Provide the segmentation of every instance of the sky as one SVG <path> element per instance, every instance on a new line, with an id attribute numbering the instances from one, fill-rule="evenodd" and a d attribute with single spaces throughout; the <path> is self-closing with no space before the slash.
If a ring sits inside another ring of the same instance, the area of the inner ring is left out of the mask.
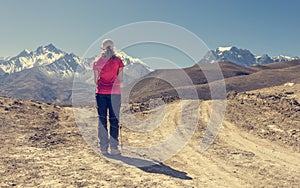
<path id="1" fill-rule="evenodd" d="M 239 48 L 246 49 L 257 55 L 268 54 L 272 56 L 277 55 L 300 56 L 300 17 L 299 13 L 300 1 L 296 0 L 201 0 L 84 0 L 0 0 L 0 21 L 1 25 L 0 34 L 0 57 L 14 56 L 25 49 L 34 50 L 38 47 L 51 43 L 61 50 L 81 56 L 87 51 L 92 44 L 104 34 L 124 25 L 144 21 L 159 21 L 178 25 L 193 33 L 203 41 L 209 49 L 214 49 L 220 46 L 235 46 Z M 147 46 L 136 46 L 136 50 L 128 50 L 132 56 L 139 57 L 156 55 L 149 53 L 153 45 L 148 51 Z M 175 33 L 170 32 L 170 36 Z"/>

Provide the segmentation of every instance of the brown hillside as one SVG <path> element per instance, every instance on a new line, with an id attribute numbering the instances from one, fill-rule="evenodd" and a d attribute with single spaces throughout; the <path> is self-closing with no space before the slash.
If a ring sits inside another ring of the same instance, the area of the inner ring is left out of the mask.
<path id="1" fill-rule="evenodd" d="M 152 97 L 167 96 L 176 96 L 178 95 L 175 89 L 185 87 L 185 89 L 189 86 L 200 85 L 207 84 L 207 80 L 206 75 L 210 76 L 210 81 L 222 80 L 223 78 L 227 78 L 252 74 L 257 71 L 250 68 L 240 66 L 230 62 L 222 62 L 218 64 L 222 73 L 222 75 L 217 68 L 215 64 L 203 64 L 183 69 L 175 69 L 157 70 L 142 78 L 134 82 L 125 88 L 124 92 L 127 96 L 129 92 L 131 100 L 143 100 L 148 99 Z"/>
<path id="2" fill-rule="evenodd" d="M 285 64 L 283 63 L 276 63 L 268 65 L 269 68 L 265 68 L 258 70 L 253 70 L 253 67 L 249 68 L 241 67 L 228 62 L 220 63 L 220 65 L 223 74 L 227 92 L 232 91 L 248 91 L 256 89 L 268 87 L 281 85 L 285 83 L 300 78 L 300 61 L 293 61 Z M 152 83 L 156 79 L 150 78 L 144 78 L 137 83 L 136 84 L 131 91 L 131 98 L 133 101 L 138 100 L 146 100 L 150 98 L 162 96 L 178 96 L 177 91 L 187 93 L 186 97 L 190 98 L 188 94 L 190 90 L 196 88 L 198 93 L 198 98 L 207 100 L 211 98 L 210 90 L 205 77 L 199 68 L 195 67 L 192 67 L 184 70 L 187 71 L 194 83 L 199 83 L 194 85 L 190 85 L 179 83 L 177 87 L 171 87 L 166 84 L 159 84 L 162 82 Z M 173 72 L 173 77 L 176 77 L 176 72 L 169 70 L 167 74 L 171 76 Z M 163 75 L 163 72 L 159 73 Z M 195 76 L 199 74 L 199 77 Z M 152 88 L 150 90 L 146 88 Z"/>

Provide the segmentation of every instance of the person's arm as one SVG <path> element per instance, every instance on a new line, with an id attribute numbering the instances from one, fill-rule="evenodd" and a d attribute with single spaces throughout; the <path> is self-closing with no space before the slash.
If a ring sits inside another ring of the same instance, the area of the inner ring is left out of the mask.
<path id="1" fill-rule="evenodd" d="M 94 82 L 97 86 L 98 83 L 99 77 L 99 71 L 95 70 L 94 71 Z"/>
<path id="2" fill-rule="evenodd" d="M 123 67 L 121 67 L 120 69 L 119 67 L 118 74 L 118 79 L 120 82 L 121 87 L 123 87 Z"/>

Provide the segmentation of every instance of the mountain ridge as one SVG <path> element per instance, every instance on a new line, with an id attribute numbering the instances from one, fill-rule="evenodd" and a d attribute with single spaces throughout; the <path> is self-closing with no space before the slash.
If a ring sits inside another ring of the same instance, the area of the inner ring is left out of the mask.
<path id="1" fill-rule="evenodd" d="M 39 46 L 36 50 L 32 51 L 25 49 L 15 56 L 5 59 L 4 57 L 0 62 L 0 75 L 6 73 L 10 74 L 35 67 L 44 67 L 44 72 L 59 78 L 68 78 L 72 77 L 75 71 L 81 72 L 85 70 L 91 69 L 93 61 L 97 60 L 97 56 L 88 58 L 81 58 L 73 53 L 68 53 L 61 50 L 57 48 L 51 43 L 45 46 Z M 140 60 L 136 58 L 131 57 L 124 52 L 118 50 L 115 54 L 123 60 L 124 64 L 129 65 L 123 69 L 125 74 L 129 73 L 131 77 L 136 78 L 143 76 L 147 74 L 153 70 L 150 67 Z M 75 68 L 79 66 L 79 70 Z"/>
<path id="2" fill-rule="evenodd" d="M 251 50 L 238 48 L 234 46 L 229 46 L 225 47 L 219 47 L 214 50 L 211 50 L 205 54 L 205 55 L 199 62 L 200 64 L 207 63 L 220 62 L 224 62 L 229 61 L 239 65 L 245 66 L 249 66 L 265 64 L 277 62 L 286 62 L 299 59 L 299 57 L 295 56 L 296 57 L 292 57 L 281 55 L 279 55 L 271 57 L 267 54 L 264 54 L 260 56 L 254 54 L 250 51 Z"/>

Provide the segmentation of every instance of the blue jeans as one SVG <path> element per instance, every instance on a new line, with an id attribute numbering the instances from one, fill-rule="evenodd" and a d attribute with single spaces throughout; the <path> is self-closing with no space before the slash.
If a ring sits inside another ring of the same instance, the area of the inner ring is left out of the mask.
<path id="1" fill-rule="evenodd" d="M 107 150 L 109 144 L 111 148 L 116 149 L 119 143 L 118 139 L 119 133 L 119 119 L 120 113 L 121 99 L 121 95 L 119 94 L 96 94 L 96 98 L 98 115 L 98 137 L 100 141 L 100 149 L 103 150 Z M 108 113 L 109 114 L 110 130 L 110 138 L 108 138 L 107 116 Z"/>

